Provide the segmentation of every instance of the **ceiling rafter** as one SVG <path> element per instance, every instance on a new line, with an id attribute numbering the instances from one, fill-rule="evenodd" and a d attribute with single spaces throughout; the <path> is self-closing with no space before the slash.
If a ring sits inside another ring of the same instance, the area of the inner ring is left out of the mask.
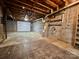
<path id="1" fill-rule="evenodd" d="M 67 5 L 76 1 L 78 0 L 62 0 L 66 3 L 64 4 Z"/>
<path id="2" fill-rule="evenodd" d="M 9 1 L 5 0 L 4 1 L 5 5 L 6 3 L 7 8 L 9 8 L 14 16 L 19 19 L 20 19 L 24 18 L 26 14 L 30 17 L 29 18 L 33 19 L 31 18 L 35 17 L 33 18 L 37 17 L 35 18 L 39 17 L 38 18 L 41 16 L 43 16 L 43 17 L 47 14 L 52 13 L 54 11 L 58 10 L 59 8 L 63 8 L 61 6 L 63 5 L 64 7 L 64 3 L 65 1 L 63 0 L 7 0 Z M 30 12 L 32 13 L 27 13 Z M 33 12 L 33 16 L 32 14 Z M 53 10 L 53 11 L 52 12 L 52 10 Z M 34 15 L 34 13 L 35 13 L 35 14 Z M 63 1 L 64 1 L 64 2 L 63 2 Z"/>
<path id="3" fill-rule="evenodd" d="M 18 13 L 18 15 L 22 13 L 24 13 L 27 11 L 21 8 L 16 9 L 18 8 L 17 7 L 12 5 L 7 5 L 7 6 L 13 15 L 17 15 Z M 14 12 L 14 10 L 15 10 L 15 11 Z M 23 15 L 24 14 L 22 14 L 22 15 Z"/>
<path id="4" fill-rule="evenodd" d="M 24 5 L 25 9 L 38 13 L 41 14 L 46 15 L 46 13 L 39 11 L 36 9 L 30 8 L 26 6 L 25 7 Z M 23 6 L 18 4 L 7 2 L 8 4 L 16 6 L 20 8 L 24 7 Z"/>
<path id="5" fill-rule="evenodd" d="M 39 13 L 32 12 L 28 10 L 24 10 L 21 8 L 16 9 L 18 8 L 14 6 L 12 8 L 11 6 L 13 5 L 8 5 L 8 8 L 10 8 L 10 10 L 14 16 L 15 17 L 17 15 L 21 15 L 19 14 L 24 15 L 26 15 L 26 13 L 29 17 L 31 15 L 28 15 L 30 13 L 27 13 L 28 11 L 32 13 L 39 14 Z M 20 14 L 23 12 L 25 14 Z M 17 11 L 14 11 L 15 10 Z"/>
<path id="6" fill-rule="evenodd" d="M 65 5 L 65 4 L 64 0 L 49 0 L 51 1 L 58 5 L 60 6 L 58 7 L 64 7 Z"/>
<path id="7" fill-rule="evenodd" d="M 15 1 L 25 5 L 32 8 L 33 6 L 33 8 L 41 11 L 45 13 L 49 13 L 49 10 L 45 10 L 37 7 L 31 5 L 18 0 L 15 0 Z"/>
<path id="8" fill-rule="evenodd" d="M 29 0 L 36 4 L 44 7 L 50 10 L 51 10 L 51 8 L 43 4 L 33 0 Z"/>
<path id="9" fill-rule="evenodd" d="M 53 7 L 57 7 L 55 8 L 59 9 L 59 6 L 55 3 L 50 0 L 46 0 L 45 3 L 46 3 L 52 6 Z"/>
<path id="10" fill-rule="evenodd" d="M 46 0 L 45 2 L 53 7 L 56 7 L 59 6 L 50 0 Z"/>
<path id="11" fill-rule="evenodd" d="M 63 3 L 63 0 L 50 0 L 53 2 L 59 5 Z"/>
<path id="12" fill-rule="evenodd" d="M 33 0 L 40 3 L 54 10 L 57 8 L 54 6 L 52 6 L 48 4 L 45 2 L 47 0 Z"/>

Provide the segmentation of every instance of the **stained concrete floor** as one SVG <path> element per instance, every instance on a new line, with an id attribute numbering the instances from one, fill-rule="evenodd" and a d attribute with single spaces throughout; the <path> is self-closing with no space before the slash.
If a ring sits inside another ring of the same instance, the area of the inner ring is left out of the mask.
<path id="1" fill-rule="evenodd" d="M 3 42 L 4 43 L 0 45 L 0 48 L 2 48 L 6 47 L 20 44 L 25 43 L 29 43 L 27 42 L 31 43 L 35 41 L 37 41 L 42 40 L 50 43 L 51 44 L 56 46 L 67 51 L 68 51 L 73 54 L 79 56 L 79 50 L 78 50 L 74 48 L 69 44 L 62 41 L 58 40 L 55 38 L 54 37 L 51 39 L 43 37 L 41 36 L 43 35 L 33 32 L 26 32 L 28 33 L 24 32 L 16 32 L 12 33 L 9 33 L 8 35 L 8 39 L 7 39 Z M 35 43 L 36 43 L 37 42 L 35 42 Z M 9 55 L 9 52 L 8 53 Z"/>
<path id="2" fill-rule="evenodd" d="M 56 40 L 58 39 L 53 37 L 52 39 L 48 38 L 50 39 L 47 38 L 47 41 L 54 45 L 56 45 L 56 46 L 68 51 L 71 53 L 76 55 L 79 56 L 79 49 L 77 49 L 72 46 L 71 45 L 71 44 L 64 42 L 60 40 Z"/>
<path id="3" fill-rule="evenodd" d="M 43 38 L 44 39 L 40 33 L 34 32 L 9 32 L 7 36 L 8 36 L 7 39 L 3 42 L 4 43 L 0 45 L 0 47 L 6 47 L 4 46 L 14 45 L 26 42 L 31 41 L 29 42 L 33 41 L 40 40 Z"/>

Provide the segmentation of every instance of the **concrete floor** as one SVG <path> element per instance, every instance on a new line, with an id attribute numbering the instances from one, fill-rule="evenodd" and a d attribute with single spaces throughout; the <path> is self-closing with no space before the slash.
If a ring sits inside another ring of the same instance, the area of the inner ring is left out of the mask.
<path id="1" fill-rule="evenodd" d="M 30 42 L 30 43 L 34 41 L 44 40 L 45 41 L 49 42 L 51 44 L 61 48 L 70 52 L 71 53 L 76 55 L 79 56 L 79 50 L 78 50 L 74 48 L 69 44 L 62 41 L 58 40 L 55 38 L 50 39 L 48 38 L 42 37 L 42 35 L 38 33 L 32 32 L 26 32 L 28 33 L 24 32 L 15 32 L 13 33 L 9 33 L 8 35 L 8 39 L 7 39 L 3 42 L 4 43 L 0 45 L 0 48 L 6 47 L 19 44 L 24 43 L 28 42 L 26 43 Z"/>
<path id="2" fill-rule="evenodd" d="M 40 34 L 36 32 L 9 32 L 8 35 L 7 39 L 3 42 L 4 43 L 0 45 L 0 47 L 2 47 L 14 45 L 26 42 L 30 41 L 34 41 L 44 39 L 41 34 Z"/>
<path id="3" fill-rule="evenodd" d="M 59 47 L 72 53 L 71 53 L 76 55 L 79 56 L 79 49 L 74 48 L 73 46 L 71 46 L 71 45 L 65 42 L 62 41 L 61 40 L 57 40 L 56 38 L 52 38 L 52 39 L 47 39 L 48 42 L 50 42 L 50 43 Z M 55 39 L 55 40 L 54 40 Z"/>

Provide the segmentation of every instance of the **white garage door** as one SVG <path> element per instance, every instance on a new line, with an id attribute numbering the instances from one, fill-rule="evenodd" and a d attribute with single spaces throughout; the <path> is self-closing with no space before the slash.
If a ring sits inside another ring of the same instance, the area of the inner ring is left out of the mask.
<path id="1" fill-rule="evenodd" d="M 30 22 L 24 22 L 18 21 L 17 24 L 17 31 L 30 31 Z"/>
<path id="2" fill-rule="evenodd" d="M 42 21 L 36 21 L 38 22 L 34 22 L 33 25 L 33 31 L 36 32 L 40 32 L 40 34 L 43 30 L 43 25 Z"/>

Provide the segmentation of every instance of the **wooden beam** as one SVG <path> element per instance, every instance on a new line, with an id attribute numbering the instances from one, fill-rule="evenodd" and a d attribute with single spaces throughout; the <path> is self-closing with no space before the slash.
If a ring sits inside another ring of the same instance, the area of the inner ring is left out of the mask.
<path id="1" fill-rule="evenodd" d="M 58 11 L 59 7 L 59 6 L 50 0 L 46 0 L 45 2 L 53 7 L 57 8 Z"/>
<path id="2" fill-rule="evenodd" d="M 67 5 L 71 3 L 78 1 L 76 0 L 64 0 L 64 1 L 66 4 Z"/>
<path id="3" fill-rule="evenodd" d="M 54 13 L 46 15 L 48 17 L 56 14 L 62 11 L 63 10 L 64 10 L 73 6 L 79 4 L 79 1 L 77 1 L 68 5 L 63 8 L 59 9 L 59 10 L 54 12 Z"/>
<path id="4" fill-rule="evenodd" d="M 11 7 L 11 5 L 9 5 L 8 8 L 10 8 L 10 12 L 11 11 L 13 16 L 16 17 L 17 17 L 21 15 L 26 15 L 28 13 L 25 12 L 24 14 L 18 13 L 23 10 L 18 8 L 17 10 L 17 6 L 15 9 L 15 7 Z M 38 14 L 39 14 L 39 13 L 35 13 Z M 28 9 L 27 11 L 29 11 Z M 17 11 L 14 11 L 15 10 Z M 40 15 L 41 15 L 42 14 L 40 14 Z M 44 16 L 44 15 L 43 14 L 43 16 Z"/>
<path id="5" fill-rule="evenodd" d="M 11 5 L 7 5 L 8 8 L 11 9 L 15 9 L 17 11 L 25 11 L 21 8 L 17 8 L 16 6 Z M 10 9 L 10 11 L 11 11 L 11 10 Z"/>
<path id="6" fill-rule="evenodd" d="M 19 9 L 19 8 L 17 9 L 17 7 L 15 8 L 15 6 L 14 7 L 11 5 L 8 6 L 8 8 L 10 8 L 10 9 L 14 17 L 15 17 L 16 20 L 23 20 L 24 18 L 21 18 L 21 17 L 25 17 L 26 14 L 29 15 L 25 12 L 25 13 L 23 12 L 24 14 L 21 14 L 20 11 L 22 11 L 22 9 Z M 37 16 L 39 16 L 39 14 L 38 13 L 36 13 L 37 15 L 36 16 L 34 15 L 33 17 L 39 18 Z M 31 16 L 29 16 L 31 19 L 29 21 L 32 21 L 36 19 L 31 18 Z M 29 11 L 28 9 L 27 11 Z M 42 15 L 43 17 L 44 15 Z M 16 11 L 13 11 L 16 10 Z M 11 7 L 12 6 L 12 7 Z M 19 10 L 18 10 L 19 9 Z M 41 15 L 41 14 L 40 15 Z M 32 19 L 32 20 L 31 20 Z"/>
<path id="7" fill-rule="evenodd" d="M 50 23 L 53 22 L 58 22 L 62 21 L 62 19 L 58 19 L 56 20 L 51 20 Z M 47 22 L 49 22 L 48 20 Z"/>
<path id="8" fill-rule="evenodd" d="M 49 24 L 49 26 L 62 26 L 62 24 Z"/>
<path id="9" fill-rule="evenodd" d="M 38 9 L 31 8 L 24 6 L 16 4 L 15 3 L 7 2 L 8 4 L 16 6 L 20 8 L 25 7 L 26 10 L 28 10 L 41 14 L 45 15 L 47 14 L 40 11 L 36 10 Z M 17 9 L 18 9 L 18 8 L 17 7 Z"/>
<path id="10" fill-rule="evenodd" d="M 18 2 L 27 6 L 33 8 L 41 11 L 45 13 L 49 13 L 49 10 L 44 10 L 42 9 L 31 5 L 20 1 L 18 0 L 15 1 Z"/>
<path id="11" fill-rule="evenodd" d="M 17 10 L 17 6 L 15 9 L 15 7 L 11 7 L 11 6 L 10 4 L 8 8 L 10 8 L 12 13 L 12 14 L 15 18 L 18 17 L 18 18 L 25 17 L 26 14 L 29 15 L 25 12 L 23 12 L 24 14 L 21 14 L 22 12 L 20 13 L 20 9 L 21 11 L 23 10 L 18 8 Z M 35 16 L 33 17 L 37 17 L 37 18 L 39 17 Z M 40 14 L 35 13 L 38 15 Z M 29 11 L 28 9 L 27 11 Z M 19 9 L 19 10 L 18 11 L 18 9 Z M 17 11 L 14 11 L 15 10 Z M 23 16 L 21 16 L 21 15 L 22 15 Z M 44 15 L 43 14 L 43 16 L 44 16 Z M 31 17 L 31 16 L 30 15 L 30 17 Z"/>
<path id="12" fill-rule="evenodd" d="M 51 8 L 47 6 L 44 5 L 44 4 L 37 2 L 33 0 L 29 0 L 36 4 L 44 7 L 45 8 L 49 9 L 50 11 L 51 9 Z"/>
<path id="13" fill-rule="evenodd" d="M 66 6 L 67 5 L 71 2 L 69 2 L 67 1 L 69 0 L 64 0 Z"/>
<path id="14" fill-rule="evenodd" d="M 58 5 L 61 5 L 63 2 L 63 0 L 50 0 L 53 2 Z"/>
<path id="15" fill-rule="evenodd" d="M 54 7 L 55 7 L 59 6 L 53 2 L 49 0 L 46 0 L 45 2 L 50 5 Z"/>
<path id="16" fill-rule="evenodd" d="M 50 11 L 52 9 L 55 10 L 57 9 L 55 7 L 50 5 L 45 2 L 47 0 L 33 0 L 40 3 L 50 8 L 51 8 Z"/>

